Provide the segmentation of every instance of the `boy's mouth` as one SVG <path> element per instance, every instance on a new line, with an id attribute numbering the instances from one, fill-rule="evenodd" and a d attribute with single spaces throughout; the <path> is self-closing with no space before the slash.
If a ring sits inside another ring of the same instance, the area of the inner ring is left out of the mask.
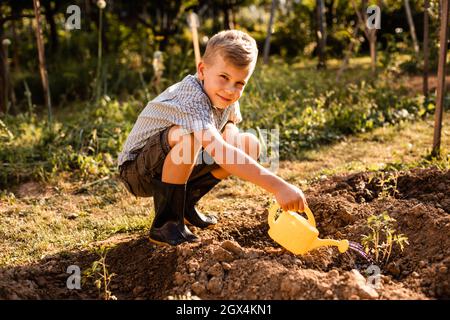
<path id="1" fill-rule="evenodd" d="M 223 97 L 218 94 L 215 94 L 223 100 L 223 101 L 228 102 L 232 101 L 232 99 L 228 99 Z"/>

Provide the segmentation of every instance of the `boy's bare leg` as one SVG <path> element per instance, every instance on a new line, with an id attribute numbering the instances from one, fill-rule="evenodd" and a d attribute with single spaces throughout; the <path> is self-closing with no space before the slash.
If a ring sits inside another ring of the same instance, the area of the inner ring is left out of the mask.
<path id="1" fill-rule="evenodd" d="M 260 154 L 260 145 L 257 137 L 252 134 L 248 133 L 240 133 L 235 125 L 230 123 L 225 128 L 222 134 L 225 141 L 240 149 L 254 159 L 257 160 Z M 224 179 L 231 174 L 222 168 L 218 168 L 211 171 L 211 174 L 216 178 L 221 180 Z"/>
<path id="2" fill-rule="evenodd" d="M 185 135 L 180 135 L 181 126 L 174 126 L 169 130 L 168 139 L 171 150 L 165 159 L 162 174 L 162 181 L 167 183 L 176 184 L 183 184 L 187 182 L 195 164 L 195 161 L 201 149 L 201 145 L 195 142 L 193 134 Z M 227 124 L 222 134 L 225 141 L 244 151 L 255 160 L 259 157 L 260 147 L 258 139 L 253 135 L 249 133 L 240 133 L 234 124 Z M 221 167 L 210 172 L 216 179 L 223 179 L 231 175 Z M 237 161 L 237 159 L 227 159 L 227 161 Z"/>
<path id="3" fill-rule="evenodd" d="M 169 130 L 168 141 L 171 149 L 164 161 L 161 180 L 166 183 L 177 184 L 186 184 L 195 164 L 195 161 L 201 148 L 200 144 L 196 143 L 193 134 L 181 135 L 181 126 L 174 126 Z"/>

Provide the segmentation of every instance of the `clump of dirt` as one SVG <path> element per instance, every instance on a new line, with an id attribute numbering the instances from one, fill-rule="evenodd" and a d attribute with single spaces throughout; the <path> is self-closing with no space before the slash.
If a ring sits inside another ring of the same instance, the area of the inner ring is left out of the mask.
<path id="1" fill-rule="evenodd" d="M 367 217 L 385 212 L 397 220 L 397 230 L 408 237 L 409 243 L 402 252 L 398 249 L 393 251 L 389 262 L 378 266 L 381 272 L 377 286 L 368 269 L 369 263 L 351 252 L 340 254 L 335 247 L 323 247 L 298 257 L 283 249 L 268 236 L 267 211 L 264 205 L 268 198 L 254 199 L 251 206 L 230 209 L 222 214 L 219 224 L 213 229 L 201 230 L 192 228 L 202 239 L 201 243 L 181 245 L 177 247 L 162 247 L 151 244 L 143 234 L 117 242 L 107 253 L 108 271 L 115 274 L 109 288 L 118 299 L 164 299 L 170 296 L 180 296 L 189 293 L 204 299 L 445 299 L 450 297 L 449 277 L 450 259 L 450 172 L 429 168 L 382 175 L 367 172 L 333 177 L 315 182 L 305 191 L 311 209 L 315 216 L 321 238 L 347 239 L 361 243 L 361 236 L 368 232 Z M 91 282 L 85 283 L 80 290 L 67 290 L 66 281 L 70 275 L 66 271 L 69 265 L 79 265 L 82 270 L 88 268 L 98 257 L 88 252 L 68 252 L 55 256 L 46 258 L 37 264 L 0 270 L 0 299 L 32 299 L 36 298 L 59 299 L 101 298 L 100 293 Z"/>

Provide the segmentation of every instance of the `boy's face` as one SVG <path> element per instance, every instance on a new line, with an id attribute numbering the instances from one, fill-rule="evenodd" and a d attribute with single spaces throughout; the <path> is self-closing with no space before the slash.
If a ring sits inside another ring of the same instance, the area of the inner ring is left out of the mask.
<path id="1" fill-rule="evenodd" d="M 222 109 L 226 108 L 235 102 L 240 98 L 253 70 L 250 66 L 242 68 L 236 67 L 231 63 L 224 60 L 220 54 L 216 54 L 212 61 L 209 64 L 202 61 L 198 64 L 198 75 L 199 79 L 204 81 L 204 89 L 206 93 L 215 107 Z"/>

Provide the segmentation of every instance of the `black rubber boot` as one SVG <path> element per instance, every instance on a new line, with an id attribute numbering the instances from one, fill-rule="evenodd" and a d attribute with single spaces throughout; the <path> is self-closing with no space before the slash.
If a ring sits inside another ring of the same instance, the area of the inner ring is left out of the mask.
<path id="1" fill-rule="evenodd" d="M 201 213 L 196 210 L 195 206 L 200 199 L 222 180 L 216 178 L 209 172 L 207 174 L 194 179 L 194 180 L 188 182 L 187 186 L 186 195 L 186 201 L 185 222 L 200 228 L 206 228 L 214 226 L 217 222 L 217 217 L 213 215 L 206 215 Z"/>
<path id="2" fill-rule="evenodd" d="M 161 244 L 177 245 L 187 241 L 190 242 L 197 242 L 201 240 L 189 230 L 184 223 L 185 198 L 186 190 L 186 185 L 179 185 L 166 183 L 159 181 L 154 181 L 154 194 L 155 218 L 150 231 L 150 240 L 156 243 Z"/>

